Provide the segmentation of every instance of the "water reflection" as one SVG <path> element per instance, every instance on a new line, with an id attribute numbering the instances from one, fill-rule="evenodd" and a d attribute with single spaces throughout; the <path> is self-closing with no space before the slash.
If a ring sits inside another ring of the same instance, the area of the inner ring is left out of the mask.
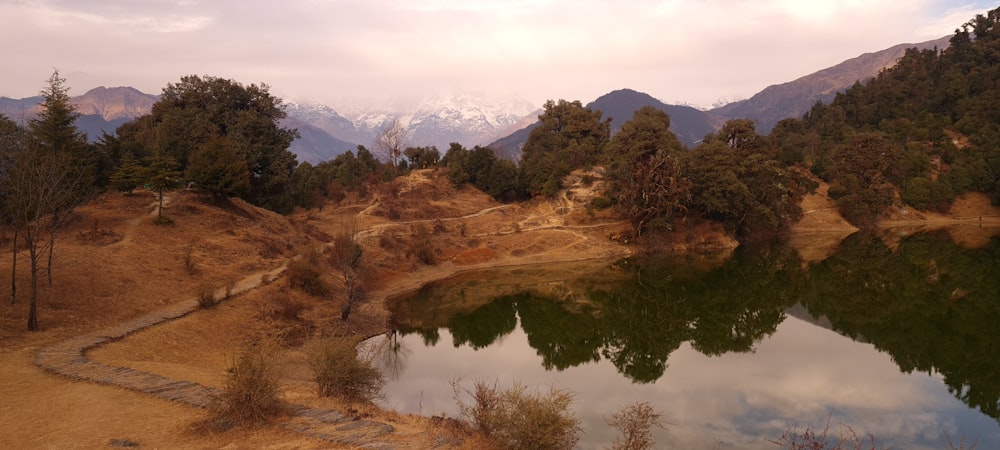
<path id="1" fill-rule="evenodd" d="M 646 399 L 665 412 L 671 427 L 657 437 L 662 446 L 772 448 L 764 439 L 778 437 L 787 427 L 847 423 L 860 432 L 872 431 L 886 444 L 907 448 L 945 448 L 944 435 L 978 437 L 983 448 L 1000 447 L 1000 428 L 996 423 L 1000 393 L 1000 362 L 994 351 L 1000 347 L 1000 273 L 997 238 L 981 250 L 963 250 L 932 234 L 905 238 L 895 252 L 874 235 L 855 235 L 844 241 L 833 257 L 807 267 L 794 251 L 781 247 L 743 249 L 725 262 L 695 271 L 692 262 L 665 257 L 553 267 L 553 271 L 519 268 L 517 273 L 494 271 L 431 285 L 413 297 L 397 300 L 396 315 L 406 368 L 390 386 L 391 405 L 412 412 L 455 414 L 448 380 L 457 377 L 524 381 L 530 385 L 551 383 L 578 393 L 577 412 L 586 419 L 586 445 L 598 447 L 614 439 L 602 418 L 619 406 Z M 786 310 L 805 320 L 786 318 Z"/>

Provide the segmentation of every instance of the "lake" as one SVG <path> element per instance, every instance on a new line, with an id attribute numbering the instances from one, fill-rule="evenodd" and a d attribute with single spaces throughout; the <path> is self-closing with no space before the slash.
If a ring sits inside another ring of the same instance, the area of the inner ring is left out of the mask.
<path id="1" fill-rule="evenodd" d="M 1000 239 L 993 238 L 976 250 L 954 245 L 945 231 L 904 237 L 858 233 L 848 237 L 823 261 L 807 263 L 792 248 L 781 246 L 742 248 L 731 255 L 674 255 L 498 269 L 461 274 L 390 302 L 398 335 L 374 338 L 382 368 L 389 377 L 384 407 L 424 415 L 458 416 L 451 380 L 460 380 L 468 388 L 478 379 L 508 387 L 515 380 L 531 388 L 558 387 L 575 393 L 574 412 L 582 421 L 581 448 L 605 448 L 616 436 L 604 419 L 621 407 L 643 400 L 662 413 L 666 428 L 655 432 L 658 448 L 772 448 L 785 431 L 829 428 L 831 439 L 852 429 L 861 439 L 873 434 L 881 447 L 941 449 L 978 439 L 978 448 L 1000 448 Z"/>

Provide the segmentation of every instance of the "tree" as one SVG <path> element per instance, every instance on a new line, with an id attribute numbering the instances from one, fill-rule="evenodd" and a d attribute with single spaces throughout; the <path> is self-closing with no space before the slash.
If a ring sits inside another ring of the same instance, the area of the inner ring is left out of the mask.
<path id="1" fill-rule="evenodd" d="M 90 147 L 87 143 L 86 136 L 77 129 L 75 123 L 80 115 L 71 104 L 64 78 L 60 77 L 58 70 L 54 70 L 41 94 L 43 98 L 38 116 L 28 121 L 28 131 L 32 140 L 33 151 L 46 152 L 56 155 L 63 155 L 70 159 L 71 165 L 66 169 L 76 173 L 66 175 L 75 179 L 82 178 L 82 182 L 63 186 L 71 191 L 66 193 L 70 202 L 66 211 L 60 209 L 52 211 L 53 216 L 49 225 L 52 229 L 49 234 L 47 274 L 49 286 L 52 284 L 52 268 L 53 264 L 55 231 L 60 225 L 60 213 L 67 211 L 77 204 L 82 203 L 92 190 L 96 179 L 95 169 L 96 165 L 95 159 L 89 154 Z"/>
<path id="2" fill-rule="evenodd" d="M 831 182 L 830 195 L 836 202 L 842 214 L 854 224 L 863 227 L 872 226 L 880 214 L 892 204 L 895 191 L 894 186 L 902 184 L 901 153 L 897 146 L 890 142 L 883 133 L 873 132 L 856 134 L 834 152 L 833 178 Z"/>
<path id="3" fill-rule="evenodd" d="M 28 252 L 31 278 L 29 312 L 27 326 L 29 331 L 38 331 L 38 274 L 41 256 L 52 249 L 55 217 L 68 211 L 78 202 L 74 191 L 80 184 L 79 172 L 71 158 L 64 154 L 53 153 L 35 148 L 26 147 L 6 160 L 3 168 L 2 189 L 5 194 L 4 203 L 5 211 L 15 229 L 15 236 L 20 235 Z"/>
<path id="4" fill-rule="evenodd" d="M 670 120 L 666 112 L 647 106 L 635 112 L 633 116 L 610 141 L 605 149 L 604 158 L 608 167 L 609 191 L 613 193 L 620 209 L 632 222 L 637 236 L 654 224 L 670 229 L 673 214 L 687 210 L 686 205 L 690 200 L 690 182 L 684 175 L 678 155 L 683 154 L 684 147 L 669 129 Z"/>
<path id="5" fill-rule="evenodd" d="M 560 99 L 558 103 L 550 100 L 545 103 L 543 114 L 539 116 L 540 124 L 532 130 L 523 148 L 521 164 L 521 179 L 529 193 L 552 195 L 561 187 L 562 178 L 576 168 L 589 166 L 597 163 L 602 152 L 610 137 L 610 118 L 602 121 L 602 112 L 586 109 L 579 101 L 569 102 Z"/>
<path id="6" fill-rule="evenodd" d="M 398 118 L 393 118 L 378 131 L 375 137 L 375 147 L 378 152 L 391 166 L 391 175 L 396 174 L 407 136 L 407 131 Z"/>
<path id="7" fill-rule="evenodd" d="M 228 140 L 221 138 L 214 138 L 205 143 L 193 154 L 185 171 L 186 178 L 197 185 L 201 189 L 210 192 L 217 197 L 232 196 L 238 196 L 246 194 L 250 188 L 249 173 L 247 169 L 245 160 L 239 157 L 234 147 Z"/>
<path id="8" fill-rule="evenodd" d="M 781 167 L 779 162 L 762 153 L 742 154 L 727 145 L 725 140 L 709 139 L 685 157 L 685 172 L 692 182 L 691 208 L 700 211 L 710 218 L 722 221 L 727 227 L 744 239 L 756 236 L 768 236 L 785 232 L 800 217 L 801 211 L 797 204 L 803 193 L 799 182 L 793 173 Z"/>
<path id="9" fill-rule="evenodd" d="M 245 199 L 253 204 L 275 210 L 289 210 L 285 189 L 297 164 L 295 155 L 287 149 L 298 134 L 296 130 L 280 127 L 278 122 L 286 116 L 281 100 L 271 95 L 267 85 L 246 85 L 230 80 L 206 76 L 184 76 L 178 83 L 167 84 L 150 114 L 120 127 L 121 145 L 126 148 L 141 148 L 147 156 L 156 153 L 173 159 L 178 165 L 175 170 L 185 170 L 195 154 L 213 139 L 224 139 L 233 147 L 234 153 L 226 152 L 226 157 L 240 159 L 246 168 L 249 185 Z M 231 162 L 218 162 L 227 166 Z"/>
<path id="10" fill-rule="evenodd" d="M 414 169 L 428 168 L 437 165 L 440 158 L 440 154 L 437 148 L 433 146 L 429 147 L 409 147 L 403 152 L 409 161 L 409 166 Z"/>
<path id="11" fill-rule="evenodd" d="M 691 181 L 682 174 L 683 168 L 678 158 L 666 152 L 661 151 L 636 163 L 632 169 L 632 177 L 619 181 L 615 190 L 619 207 L 625 215 L 631 219 L 636 236 L 649 227 L 671 228 L 672 219 L 675 214 L 685 212 L 691 199 Z"/>
<path id="12" fill-rule="evenodd" d="M 163 191 L 175 188 L 180 184 L 182 174 L 179 169 L 179 165 L 173 157 L 162 153 L 158 153 L 150 157 L 147 175 L 147 183 L 158 195 L 158 208 L 157 223 L 163 223 L 165 219 L 162 214 L 163 198 Z"/>
<path id="13" fill-rule="evenodd" d="M 7 188 L 7 184 L 10 171 L 15 169 L 14 156 L 21 152 L 26 142 L 25 130 L 0 112 L 0 182 L 4 188 L 0 190 L 0 213 L 2 213 L 3 224 L 10 227 L 14 234 L 11 243 L 12 262 L 11 275 L 11 304 L 16 303 L 16 280 L 18 240 L 20 230 L 15 225 L 17 217 L 16 211 L 8 207 L 10 196 Z"/>
<path id="14" fill-rule="evenodd" d="M 111 186 L 120 191 L 130 194 L 138 187 L 147 181 L 147 169 L 129 153 L 123 160 L 115 172 L 111 175 L 110 180 Z"/>

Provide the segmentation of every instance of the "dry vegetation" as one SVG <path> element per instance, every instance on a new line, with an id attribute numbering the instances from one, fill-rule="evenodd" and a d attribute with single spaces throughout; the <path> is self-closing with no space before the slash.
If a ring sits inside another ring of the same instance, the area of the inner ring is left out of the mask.
<path id="1" fill-rule="evenodd" d="M 212 306 L 142 331 L 88 353 L 93 360 L 220 388 L 226 386 L 228 371 L 246 346 L 279 338 L 273 360 L 282 402 L 341 410 L 361 418 L 372 418 L 395 427 L 391 443 L 416 448 L 439 436 L 460 436 L 454 445 L 480 449 L 481 438 L 467 435 L 452 422 L 380 411 L 368 403 L 318 396 L 308 350 L 334 337 L 370 336 L 384 331 L 387 315 L 383 303 L 388 296 L 416 288 L 428 281 L 483 267 L 612 257 L 627 254 L 630 249 L 613 240 L 628 235 L 626 223 L 617 221 L 608 210 L 589 208 L 601 180 L 576 183 L 553 200 L 504 205 L 471 188 L 456 189 L 435 172 L 417 171 L 361 198 L 352 193 L 336 204 L 283 217 L 236 201 L 220 203 L 191 193 L 169 193 L 164 213 L 174 221 L 170 226 L 153 225 L 155 197 L 149 192 L 105 194 L 74 211 L 57 236 L 52 287 L 40 283 L 40 333 L 25 332 L 27 269 L 17 265 L 18 302 L 11 304 L 10 282 L 0 283 L 0 396 L 0 448 L 94 448 L 125 441 L 158 448 L 209 448 L 234 447 L 331 448 L 331 444 L 268 425 L 209 432 L 202 426 L 210 413 L 143 394 L 47 374 L 33 365 L 34 354 L 42 346 L 121 323 L 186 299 L 212 296 Z M 330 245 L 347 231 L 354 234 L 363 254 L 351 281 L 361 293 L 346 322 L 341 317 L 347 299 L 341 255 Z M 719 245 L 722 231 L 707 223 L 683 224 L 673 241 L 658 242 L 662 248 L 695 248 Z M 10 234 L 0 236 L 0 273 L 11 274 Z M 267 273 L 287 264 L 287 275 L 274 280 Z"/>

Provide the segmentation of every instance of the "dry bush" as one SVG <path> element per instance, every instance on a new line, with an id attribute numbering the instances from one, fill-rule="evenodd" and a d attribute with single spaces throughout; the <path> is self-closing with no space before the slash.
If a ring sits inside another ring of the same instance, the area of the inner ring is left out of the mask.
<path id="1" fill-rule="evenodd" d="M 215 399 L 210 408 L 213 417 L 212 421 L 224 429 L 234 425 L 244 427 L 267 422 L 284 411 L 284 405 L 281 399 L 277 377 L 274 371 L 272 356 L 276 345 L 274 341 L 268 340 L 255 345 L 251 344 L 242 349 L 229 366 L 225 385 Z"/>
<path id="2" fill-rule="evenodd" d="M 205 309 L 213 307 L 219 303 L 215 296 L 215 290 L 210 284 L 201 284 L 198 288 L 197 298 L 199 306 Z"/>
<path id="3" fill-rule="evenodd" d="M 286 271 L 289 286 L 318 297 L 326 296 L 329 293 L 330 289 L 326 282 L 322 280 L 321 258 L 319 252 L 314 248 L 309 248 L 298 257 L 289 262 Z"/>
<path id="4" fill-rule="evenodd" d="M 382 373 L 373 363 L 373 354 L 363 349 L 359 350 L 358 345 L 361 341 L 357 338 L 335 338 L 317 345 L 310 353 L 309 362 L 318 386 L 318 395 L 326 397 L 337 397 L 350 401 L 369 402 L 383 396 L 384 378 Z"/>
<path id="5" fill-rule="evenodd" d="M 309 309 L 309 304 L 305 301 L 297 296 L 287 292 L 280 292 L 273 296 L 269 304 L 271 306 L 270 313 L 271 317 L 278 317 L 288 321 L 299 321 L 302 313 Z"/>
<path id="6" fill-rule="evenodd" d="M 637 402 L 631 405 L 622 407 L 609 418 L 605 418 L 606 423 L 617 430 L 619 435 L 612 445 L 611 450 L 643 450 L 656 448 L 652 435 L 653 427 L 665 428 L 661 420 L 662 414 L 654 410 L 648 402 Z"/>
<path id="7" fill-rule="evenodd" d="M 436 234 L 446 233 L 448 230 L 441 219 L 436 219 L 433 225 L 433 232 Z"/>
<path id="8" fill-rule="evenodd" d="M 842 424 L 839 434 L 835 437 L 829 436 L 830 428 L 829 417 L 823 430 L 819 432 L 811 427 L 801 430 L 790 428 L 784 432 L 778 440 L 769 440 L 769 442 L 781 448 L 792 450 L 878 450 L 887 448 L 878 445 L 874 436 L 870 434 L 865 438 L 859 437 L 855 431 L 849 426 Z"/>
<path id="9" fill-rule="evenodd" d="M 461 416 L 474 428 L 484 434 L 498 449 L 572 449 L 581 438 L 580 420 L 569 410 L 575 396 L 569 391 L 552 388 L 546 391 L 529 392 L 524 385 L 516 382 L 508 389 L 500 391 L 495 382 L 492 386 L 482 381 L 475 382 L 471 391 L 461 386 L 460 381 L 451 381 Z M 471 397 L 473 403 L 467 403 L 463 397 Z"/>
<path id="10" fill-rule="evenodd" d="M 421 224 L 414 224 L 411 228 L 412 236 L 411 249 L 412 255 L 416 257 L 419 261 L 426 265 L 432 265 L 436 264 L 436 260 L 431 242 L 431 236 L 426 227 Z"/>

